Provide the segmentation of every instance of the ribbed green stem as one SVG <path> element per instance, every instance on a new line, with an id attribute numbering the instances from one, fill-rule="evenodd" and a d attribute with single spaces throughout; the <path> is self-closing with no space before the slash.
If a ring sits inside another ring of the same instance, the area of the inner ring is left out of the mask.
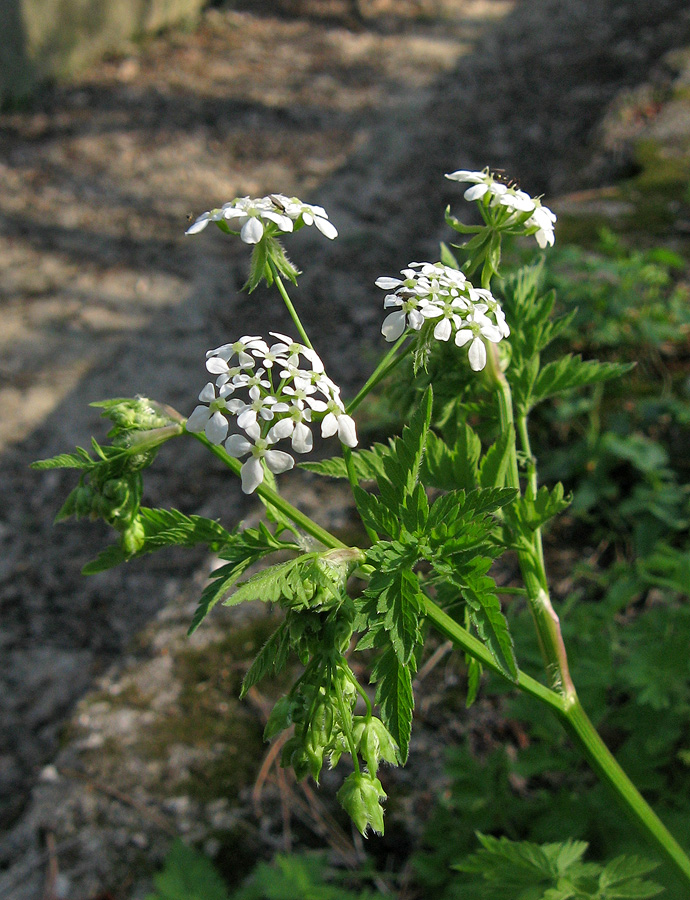
<path id="1" fill-rule="evenodd" d="M 561 720 L 566 730 L 585 755 L 590 765 L 600 779 L 612 789 L 619 803 L 647 839 L 652 841 L 681 878 L 686 887 L 690 890 L 690 859 L 656 814 L 647 803 L 608 749 L 584 711 L 576 697 L 567 706 Z"/>
<path id="2" fill-rule="evenodd" d="M 576 697 L 575 689 L 570 675 L 567 656 L 561 632 L 559 619 L 551 603 L 544 564 L 541 535 L 538 529 L 530 535 L 523 535 L 523 548 L 518 551 L 518 559 L 527 591 L 530 609 L 535 625 L 551 687 L 566 697 Z M 512 397 L 509 384 L 500 368 L 496 345 L 490 344 L 487 355 L 487 374 L 495 387 L 502 430 L 512 433 L 507 481 L 509 486 L 520 490 L 520 484 L 516 445 Z"/>

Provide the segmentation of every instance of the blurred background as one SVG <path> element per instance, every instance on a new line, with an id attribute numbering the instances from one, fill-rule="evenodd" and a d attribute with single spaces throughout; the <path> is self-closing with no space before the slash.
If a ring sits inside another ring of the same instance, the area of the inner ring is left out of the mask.
<path id="1" fill-rule="evenodd" d="M 189 413 L 205 380 L 204 351 L 248 331 L 290 330 L 275 298 L 265 292 L 242 295 L 249 257 L 245 246 L 215 231 L 186 238 L 187 219 L 237 196 L 281 192 L 324 206 L 341 234 L 335 243 L 302 232 L 289 243 L 290 255 L 304 273 L 293 297 L 332 377 L 351 395 L 374 366 L 380 350 L 381 298 L 372 281 L 417 259 L 437 259 L 439 240 L 452 240 L 442 221 L 446 203 L 460 213 L 460 192 L 442 174 L 460 168 L 501 167 L 558 214 L 557 243 L 571 248 L 548 276 L 574 306 L 583 303 L 585 275 L 599 284 L 598 314 L 614 308 L 623 325 L 605 340 L 586 315 L 579 347 L 647 360 L 641 395 L 664 399 L 616 426 L 620 440 L 641 435 L 642 445 L 608 443 L 592 465 L 591 447 L 556 474 L 581 487 L 582 524 L 604 497 L 614 504 L 621 482 L 648 485 L 652 471 L 674 471 L 663 487 L 682 499 L 688 415 L 687 254 L 690 233 L 690 12 L 684 0 L 230 0 L 3 0 L 0 45 L 0 704 L 0 895 L 8 900 L 142 898 L 176 836 L 201 849 L 236 883 L 259 857 L 295 846 L 328 846 L 344 866 L 361 864 L 363 849 L 320 792 L 301 793 L 261 759 L 262 697 L 236 705 L 243 657 L 267 635 L 264 611 L 221 614 L 189 643 L 183 635 L 211 562 L 200 554 L 168 552 L 86 580 L 79 569 L 111 539 L 101 523 L 51 524 L 73 479 L 66 472 L 32 473 L 28 464 L 106 433 L 90 401 L 141 393 Z M 420 731 L 409 769 L 396 774 L 388 837 L 375 844 L 376 866 L 407 873 L 395 891 L 422 897 L 410 862 L 438 795 L 450 784 L 442 766 L 446 747 L 472 731 L 485 755 L 499 739 L 479 714 L 448 726 L 442 707 L 465 676 L 451 667 L 438 670 L 420 696 Z M 230 478 L 194 446 L 174 445 L 164 449 L 146 484 L 146 501 L 235 522 L 254 513 Z M 289 497 L 326 525 L 345 534 L 354 523 L 339 490 L 304 476 L 286 488 Z M 593 415 L 591 406 L 561 409 L 558 424 L 565 447 L 574 443 L 568 424 Z M 360 426 L 379 435 L 390 409 Z M 504 723 L 501 740 L 520 746 L 521 732 Z M 682 583 L 683 556 L 674 562 L 672 592 Z M 631 335 L 626 312 L 637 302 L 637 331 Z M 678 525 L 685 512 L 670 505 L 663 514 Z M 628 296 L 612 290 L 627 282 Z"/>

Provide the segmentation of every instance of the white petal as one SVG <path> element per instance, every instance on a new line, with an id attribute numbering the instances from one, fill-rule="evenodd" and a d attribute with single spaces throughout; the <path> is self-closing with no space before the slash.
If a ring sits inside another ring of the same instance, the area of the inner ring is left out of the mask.
<path id="1" fill-rule="evenodd" d="M 311 451 L 313 447 L 313 437 L 309 428 L 302 421 L 295 424 L 294 432 L 292 436 L 292 446 L 295 451 L 299 453 L 307 453 Z"/>
<path id="2" fill-rule="evenodd" d="M 451 321 L 445 317 L 434 327 L 434 337 L 440 341 L 448 341 L 451 335 L 452 328 Z"/>
<path id="3" fill-rule="evenodd" d="M 252 493 L 262 482 L 264 478 L 264 472 L 259 458 L 250 457 L 243 465 L 240 471 L 242 483 L 242 491 L 247 494 Z"/>
<path id="4" fill-rule="evenodd" d="M 186 427 L 185 425 L 187 431 L 193 433 L 201 433 L 204 429 L 209 417 L 209 408 L 206 406 L 197 406 L 187 420 Z"/>
<path id="5" fill-rule="evenodd" d="M 244 429 L 247 434 L 253 441 L 257 441 L 261 435 L 261 429 L 257 422 L 248 426 Z"/>
<path id="6" fill-rule="evenodd" d="M 335 434 L 338 430 L 338 422 L 336 417 L 333 412 L 329 412 L 322 421 L 321 426 L 321 431 L 322 437 L 326 438 Z"/>
<path id="7" fill-rule="evenodd" d="M 221 444 L 226 438 L 228 430 L 228 420 L 217 410 L 209 419 L 205 427 L 205 433 L 207 438 L 214 444 Z"/>
<path id="8" fill-rule="evenodd" d="M 294 466 L 294 459 L 288 453 L 277 450 L 267 450 L 265 453 L 265 461 L 270 471 L 275 474 L 278 474 L 293 468 Z"/>
<path id="9" fill-rule="evenodd" d="M 215 399 L 215 392 L 213 384 L 210 382 L 205 385 L 205 386 L 200 393 L 198 399 L 205 403 L 209 403 Z"/>
<path id="10" fill-rule="evenodd" d="M 237 418 L 237 423 L 240 428 L 246 430 L 253 425 L 256 425 L 257 419 L 257 413 L 252 407 L 248 407 L 239 414 Z"/>
<path id="11" fill-rule="evenodd" d="M 243 242 L 250 244 L 256 244 L 262 239 L 264 229 L 259 217 L 251 216 L 247 220 L 242 227 L 240 232 L 240 236 Z"/>
<path id="12" fill-rule="evenodd" d="M 270 444 L 275 443 L 280 440 L 288 437 L 293 434 L 295 426 L 294 420 L 290 418 L 285 418 L 277 422 L 272 426 L 267 435 L 267 439 Z"/>
<path id="13" fill-rule="evenodd" d="M 387 342 L 391 342 L 397 340 L 403 333 L 405 329 L 405 325 L 406 317 L 404 312 L 400 311 L 396 311 L 388 315 L 385 319 L 382 325 L 381 331 Z"/>
<path id="14" fill-rule="evenodd" d="M 475 184 L 464 192 L 464 198 L 469 201 L 479 199 L 484 196 L 488 190 L 488 185 L 484 183 Z"/>
<path id="15" fill-rule="evenodd" d="M 375 281 L 375 285 L 380 288 L 386 290 L 392 290 L 400 286 L 404 283 L 400 279 L 386 276 L 382 276 Z"/>
<path id="16" fill-rule="evenodd" d="M 356 447 L 358 442 L 357 439 L 355 421 L 348 415 L 341 415 L 337 417 L 338 429 L 338 436 L 342 443 L 351 448 Z"/>
<path id="17" fill-rule="evenodd" d="M 207 370 L 212 374 L 222 374 L 228 372 L 228 365 L 226 361 L 216 356 L 209 358 L 206 363 Z"/>
<path id="18" fill-rule="evenodd" d="M 482 340 L 477 336 L 470 345 L 469 356 L 470 365 L 473 371 L 480 371 L 486 366 L 486 348 Z"/>
<path id="19" fill-rule="evenodd" d="M 267 211 L 262 213 L 264 218 L 274 222 L 278 225 L 279 229 L 283 232 L 292 232 L 293 228 L 293 222 L 289 217 L 272 211 Z"/>
<path id="20" fill-rule="evenodd" d="M 210 214 L 207 212 L 199 216 L 195 222 L 186 230 L 185 234 L 194 234 L 198 233 L 204 229 L 208 224 L 210 220 Z"/>
<path id="21" fill-rule="evenodd" d="M 320 216 L 315 216 L 314 222 L 318 230 L 329 239 L 334 240 L 338 235 L 337 229 L 331 222 Z"/>
<path id="22" fill-rule="evenodd" d="M 235 458 L 241 457 L 250 452 L 253 446 L 243 435 L 237 434 L 232 434 L 225 442 L 225 448 L 229 455 Z"/>
<path id="23" fill-rule="evenodd" d="M 455 343 L 458 347 L 462 347 L 469 341 L 474 337 L 473 332 L 469 329 L 462 329 L 457 331 L 455 337 Z"/>

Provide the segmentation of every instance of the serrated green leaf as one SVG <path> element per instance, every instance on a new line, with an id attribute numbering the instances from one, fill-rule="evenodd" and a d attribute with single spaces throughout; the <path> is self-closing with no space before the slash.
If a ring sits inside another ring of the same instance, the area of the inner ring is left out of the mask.
<path id="1" fill-rule="evenodd" d="M 622 375 L 634 368 L 634 364 L 606 363 L 595 361 L 583 361 L 579 355 L 566 355 L 558 360 L 547 364 L 541 370 L 534 384 L 529 401 L 530 408 L 546 399 L 559 393 L 577 388 L 602 382 Z"/>
<path id="2" fill-rule="evenodd" d="M 173 844 L 166 858 L 163 871 L 153 877 L 157 892 L 147 895 L 146 900 L 229 900 L 229 894 L 222 878 L 209 859 L 177 839 Z"/>
<path id="3" fill-rule="evenodd" d="M 315 554 L 306 555 L 274 565 L 262 570 L 238 586 L 231 596 L 224 601 L 224 605 L 234 606 L 246 601 L 259 600 L 266 602 L 276 603 L 282 599 L 295 600 L 300 603 L 306 603 L 313 595 L 315 586 L 306 582 L 303 576 L 306 561 L 312 562 Z"/>
<path id="4" fill-rule="evenodd" d="M 366 593 L 376 593 L 378 585 L 383 581 L 383 588 L 378 592 L 377 603 L 377 612 L 382 618 L 384 627 L 388 633 L 393 648 L 402 666 L 408 664 L 420 638 L 421 594 L 417 577 L 410 569 L 401 569 L 385 581 L 381 579 L 373 579 Z"/>
<path id="5" fill-rule="evenodd" d="M 94 462 L 89 453 L 81 447 L 77 447 L 75 453 L 71 454 L 66 453 L 57 455 L 51 458 L 35 461 L 30 464 L 30 468 L 38 470 L 47 470 L 59 468 L 70 468 L 87 470 L 94 467 Z"/>
<path id="6" fill-rule="evenodd" d="M 236 563 L 230 563 L 220 567 L 210 574 L 211 580 L 203 590 L 188 630 L 188 637 L 194 633 L 214 606 L 224 598 L 247 568 L 255 562 L 255 558 L 249 556 L 245 559 Z"/>
<path id="7" fill-rule="evenodd" d="M 365 526 L 380 534 L 396 537 L 400 530 L 400 523 L 395 513 L 388 508 L 380 499 L 355 485 L 353 489 L 353 494 L 358 511 Z"/>
<path id="8" fill-rule="evenodd" d="M 478 474 L 480 487 L 487 488 L 504 486 L 510 460 L 510 452 L 514 439 L 514 429 L 510 426 L 486 452 L 481 461 Z"/>
<path id="9" fill-rule="evenodd" d="M 233 540 L 233 535 L 217 522 L 207 518 L 195 515 L 188 516 L 175 509 L 146 508 L 142 507 L 139 511 L 141 521 L 144 527 L 145 535 L 144 553 L 166 546 L 184 546 L 188 547 L 204 544 L 215 550 Z"/>
<path id="10" fill-rule="evenodd" d="M 532 530 L 542 527 L 545 523 L 568 507 L 572 501 L 572 495 L 564 495 L 563 485 L 559 482 L 551 490 L 543 485 L 538 491 L 536 497 L 526 495 L 517 499 L 507 512 L 510 518 L 514 517 L 518 520 L 520 527 Z"/>
<path id="11" fill-rule="evenodd" d="M 415 656 L 411 657 L 407 665 L 401 664 L 393 648 L 389 647 L 378 658 L 373 666 L 371 678 L 377 685 L 375 700 L 379 706 L 383 722 L 400 749 L 401 764 L 404 765 L 408 756 L 414 700 L 412 686 L 412 678 L 416 671 Z"/>
<path id="12" fill-rule="evenodd" d="M 107 570 L 128 561 L 129 557 L 118 543 L 110 546 L 101 551 L 97 557 L 93 560 L 84 565 L 81 571 L 82 575 L 93 575 Z"/>
<path id="13" fill-rule="evenodd" d="M 239 699 L 243 699 L 251 688 L 269 674 L 276 675 L 283 669 L 287 661 L 289 643 L 285 622 L 283 622 L 269 638 L 258 653 L 244 677 Z"/>
<path id="14" fill-rule="evenodd" d="M 470 611 L 470 617 L 477 631 L 478 635 L 506 676 L 516 682 L 518 675 L 518 670 L 512 638 L 498 598 L 494 593 L 486 591 L 476 591 L 466 586 L 461 591 Z"/>
<path id="15" fill-rule="evenodd" d="M 479 483 L 478 463 L 481 452 L 481 441 L 469 426 L 464 423 L 458 427 L 456 439 L 450 445 L 431 431 L 428 435 L 422 473 L 422 481 L 428 486 L 445 490 L 462 489 L 471 490 L 477 487 Z"/>

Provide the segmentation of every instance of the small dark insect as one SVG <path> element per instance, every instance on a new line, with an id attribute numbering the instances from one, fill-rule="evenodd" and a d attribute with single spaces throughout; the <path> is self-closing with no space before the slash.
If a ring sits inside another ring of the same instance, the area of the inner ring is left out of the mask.
<path id="1" fill-rule="evenodd" d="M 186 219 L 188 222 L 193 220 L 195 218 L 193 213 L 189 213 L 186 215 Z"/>
<path id="2" fill-rule="evenodd" d="M 519 179 L 509 176 L 504 169 L 497 168 L 490 170 L 490 173 L 493 177 L 495 181 L 500 183 L 509 188 L 519 189 L 520 185 Z"/>
<path id="3" fill-rule="evenodd" d="M 281 212 L 285 212 L 285 206 L 275 195 L 271 194 L 270 198 L 273 203 Z"/>

